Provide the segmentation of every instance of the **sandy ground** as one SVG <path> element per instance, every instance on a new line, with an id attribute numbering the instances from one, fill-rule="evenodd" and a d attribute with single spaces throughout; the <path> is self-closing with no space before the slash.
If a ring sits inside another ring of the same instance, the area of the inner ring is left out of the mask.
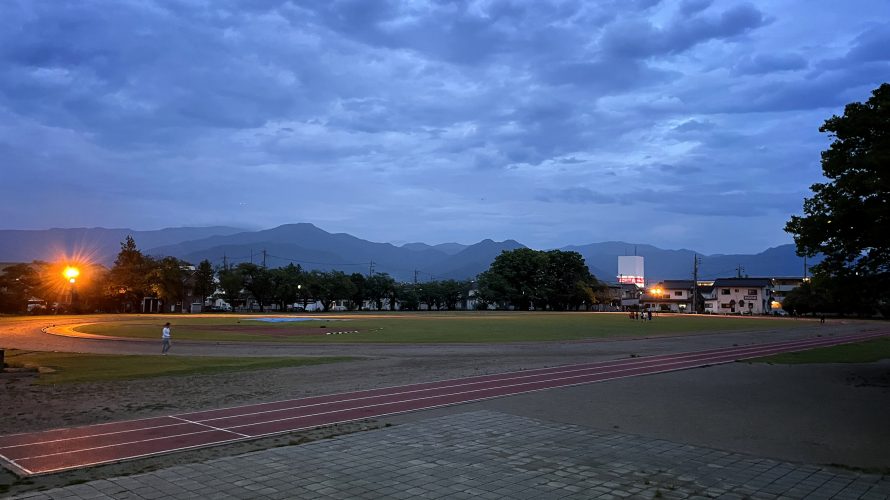
<path id="1" fill-rule="evenodd" d="M 364 430 L 446 412 L 468 411 L 480 407 L 543 419 L 633 433 L 798 462 L 826 464 L 890 471 L 890 431 L 885 423 L 890 406 L 890 364 L 778 366 L 738 363 L 728 365 L 559 389 L 299 433 L 253 442 L 22 480 L 5 471 L 0 476 L 0 494 L 67 484 L 87 479 L 139 472 L 157 467 L 273 446 L 293 444 L 334 434 Z M 433 346 L 365 345 L 282 346 L 243 344 L 218 345 L 174 343 L 175 354 L 228 355 L 348 355 L 360 357 L 357 361 L 296 368 L 189 377 L 162 377 L 143 380 L 46 386 L 33 384 L 33 378 L 0 378 L 0 434 L 72 426 L 427 381 L 607 359 L 741 345 L 820 335 L 839 335 L 886 325 L 850 323 L 814 324 L 794 331 L 732 332 L 681 337 L 597 342 L 558 342 L 538 344 Z M 88 352 L 153 353 L 159 349 L 158 342 L 114 342 L 56 337 L 39 331 L 46 321 L 30 320 L 17 325 L 3 324 L 2 339 L 5 347 Z"/>

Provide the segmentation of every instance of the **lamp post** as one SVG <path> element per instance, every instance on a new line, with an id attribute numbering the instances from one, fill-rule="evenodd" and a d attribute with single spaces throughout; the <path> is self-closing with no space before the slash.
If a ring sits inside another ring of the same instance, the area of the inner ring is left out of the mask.
<path id="1" fill-rule="evenodd" d="M 80 270 L 76 267 L 68 266 L 63 270 L 63 275 L 68 281 L 70 285 L 70 299 L 69 303 L 72 310 L 76 308 L 77 297 L 76 288 L 76 281 L 80 274 Z"/>

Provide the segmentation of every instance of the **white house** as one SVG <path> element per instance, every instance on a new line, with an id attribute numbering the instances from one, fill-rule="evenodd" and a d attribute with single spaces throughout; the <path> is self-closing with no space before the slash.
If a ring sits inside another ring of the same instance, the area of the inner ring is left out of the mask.
<path id="1" fill-rule="evenodd" d="M 772 293 L 772 280 L 765 278 L 722 278 L 715 280 L 712 291 L 705 298 L 705 312 L 715 314 L 766 314 L 771 311 Z"/>
<path id="2" fill-rule="evenodd" d="M 644 309 L 650 309 L 654 311 L 675 312 L 692 312 L 692 309 L 694 284 L 692 280 L 665 280 L 649 288 L 641 300 Z"/>

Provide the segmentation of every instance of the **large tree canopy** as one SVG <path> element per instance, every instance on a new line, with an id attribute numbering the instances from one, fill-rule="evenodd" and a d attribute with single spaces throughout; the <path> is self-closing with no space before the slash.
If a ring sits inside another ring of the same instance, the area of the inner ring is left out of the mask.
<path id="1" fill-rule="evenodd" d="M 582 256 L 576 252 L 569 252 L 557 250 L 547 251 L 539 251 L 525 248 L 502 252 L 494 261 L 488 270 L 479 275 L 480 299 L 484 302 L 507 304 L 513 305 L 517 310 L 526 310 L 530 308 L 559 310 L 576 309 L 585 304 L 592 304 L 597 300 L 594 291 L 601 285 L 591 274 Z"/>
<path id="2" fill-rule="evenodd" d="M 829 133 L 834 140 L 828 149 L 822 152 L 822 171 L 829 182 L 814 184 L 811 188 L 814 195 L 804 201 L 804 217 L 791 217 L 785 229 L 793 235 L 799 253 L 810 256 L 822 253 L 826 258 L 816 269 L 833 276 L 850 274 L 871 275 L 890 272 L 890 204 L 890 101 L 890 84 L 885 83 L 875 90 L 868 102 L 847 104 L 843 116 L 833 116 L 825 122 L 819 131 Z"/>
<path id="3" fill-rule="evenodd" d="M 793 235 L 799 254 L 809 256 L 823 254 L 824 260 L 812 269 L 823 281 L 824 289 L 831 291 L 836 298 L 851 297 L 851 290 L 864 299 L 855 301 L 855 307 L 839 307 L 840 301 L 831 308 L 839 312 L 847 310 L 861 314 L 870 314 L 875 308 L 887 315 L 890 301 L 890 230 L 890 150 L 890 84 L 885 83 L 873 91 L 872 96 L 867 102 L 847 104 L 843 116 L 831 116 L 819 130 L 829 133 L 833 140 L 829 148 L 821 153 L 822 172 L 828 182 L 811 185 L 813 196 L 804 200 L 804 216 L 793 216 L 784 229 Z"/>

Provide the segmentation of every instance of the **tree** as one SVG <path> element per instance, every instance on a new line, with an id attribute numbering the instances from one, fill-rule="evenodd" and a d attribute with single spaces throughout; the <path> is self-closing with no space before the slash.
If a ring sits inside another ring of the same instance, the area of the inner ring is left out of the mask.
<path id="1" fill-rule="evenodd" d="M 40 283 L 39 274 L 32 264 L 16 264 L 5 268 L 0 276 L 0 312 L 9 313 L 19 313 L 26 312 L 29 299 L 36 293 Z"/>
<path id="2" fill-rule="evenodd" d="M 302 289 L 303 273 L 301 266 L 295 265 L 291 263 L 284 267 L 271 270 L 270 272 L 273 285 L 273 290 L 272 294 L 275 302 L 279 305 L 279 309 L 282 311 L 286 310 L 287 305 L 296 303 Z"/>
<path id="3" fill-rule="evenodd" d="M 819 128 L 820 132 L 827 132 L 834 140 L 821 155 L 822 172 L 828 182 L 811 185 L 813 196 L 804 200 L 803 211 L 805 216 L 793 216 L 784 229 L 792 234 L 799 254 L 811 257 L 821 253 L 825 259 L 813 268 L 814 274 L 836 279 L 845 284 L 852 280 L 858 283 L 858 287 L 873 290 L 872 306 L 885 307 L 890 297 L 890 232 L 885 228 L 890 227 L 890 115 L 890 84 L 885 83 L 872 92 L 872 97 L 865 103 L 853 103 L 846 105 L 843 116 L 832 116 Z"/>
<path id="4" fill-rule="evenodd" d="M 274 286 L 271 273 L 268 269 L 252 263 L 241 263 L 236 266 L 236 270 L 242 275 L 244 289 L 248 291 L 252 297 L 258 304 L 261 312 L 265 312 L 265 306 L 270 303 L 273 296 Z"/>
<path id="5" fill-rule="evenodd" d="M 167 256 L 155 263 L 148 275 L 147 279 L 148 287 L 152 294 L 162 301 L 164 305 L 169 305 L 180 303 L 184 311 L 185 303 L 184 305 L 186 284 L 191 274 L 189 270 L 190 264 L 174 257 Z"/>
<path id="6" fill-rule="evenodd" d="M 121 243 L 121 249 L 109 274 L 109 279 L 105 292 L 116 301 L 120 312 L 128 312 L 139 311 L 141 301 L 150 293 L 150 284 L 147 279 L 155 265 L 153 259 L 144 255 L 138 249 L 132 236 L 128 235 L 125 241 Z"/>
<path id="7" fill-rule="evenodd" d="M 528 310 L 533 303 L 541 302 L 541 296 L 545 283 L 545 272 L 547 264 L 547 258 L 544 252 L 523 248 L 504 252 L 496 257 L 488 270 L 479 275 L 480 290 L 486 301 L 512 304 L 518 310 Z"/>
<path id="8" fill-rule="evenodd" d="M 316 296 L 322 304 L 323 311 L 329 311 L 336 300 L 347 300 L 352 297 L 356 290 L 356 286 L 344 272 L 340 271 L 329 271 L 331 272 L 319 273 L 317 284 L 318 293 Z"/>
<path id="9" fill-rule="evenodd" d="M 531 308 L 560 310 L 577 309 L 583 305 L 595 303 L 598 297 L 597 292 L 602 286 L 591 273 L 580 253 L 555 250 L 545 252 L 523 248 L 515 250 L 502 252 L 492 264 L 489 270 L 480 275 L 478 299 L 483 303 L 496 303 L 513 305 L 517 310 L 527 310 Z"/>
<path id="10" fill-rule="evenodd" d="M 571 251 L 552 250 L 545 253 L 547 261 L 545 273 L 545 286 L 542 299 L 553 309 L 558 310 L 576 309 L 585 303 L 593 303 L 595 299 L 594 288 L 598 286 L 598 281 L 593 277 L 580 253 Z"/>
<path id="11" fill-rule="evenodd" d="M 430 281 L 418 284 L 415 292 L 419 302 L 418 306 L 422 304 L 426 304 L 428 310 L 438 310 L 442 294 L 440 282 L 436 281 Z"/>
<path id="12" fill-rule="evenodd" d="M 800 286 L 793 289 L 787 293 L 782 301 L 782 308 L 792 314 L 799 315 L 808 314 L 825 310 L 827 297 L 825 291 L 817 288 L 810 282 L 805 282 Z"/>
<path id="13" fill-rule="evenodd" d="M 377 273 L 366 279 L 364 286 L 366 298 L 374 303 L 377 310 L 383 310 L 383 302 L 387 297 L 391 296 L 395 286 L 395 281 L 391 276 L 386 273 Z"/>
<path id="14" fill-rule="evenodd" d="M 439 288 L 441 296 L 441 304 L 448 310 L 452 310 L 456 309 L 459 302 L 468 296 L 471 285 L 469 281 L 459 281 L 451 279 L 440 282 Z"/>
<path id="15" fill-rule="evenodd" d="M 204 259 L 198 265 L 194 274 L 194 294 L 201 297 L 202 307 L 206 302 L 207 298 L 215 292 L 216 286 L 214 279 L 215 273 L 212 265 L 209 260 Z"/>
<path id="16" fill-rule="evenodd" d="M 355 290 L 349 299 L 348 304 L 348 310 L 362 309 L 362 305 L 366 297 L 366 293 L 365 286 L 367 281 L 364 275 L 360 273 L 353 273 L 348 277 L 355 287 Z"/>
<path id="17" fill-rule="evenodd" d="M 237 301 L 241 300 L 241 292 L 244 288 L 244 276 L 237 269 L 227 268 L 220 268 L 217 273 L 219 282 L 220 297 L 227 303 L 234 308 Z"/>

